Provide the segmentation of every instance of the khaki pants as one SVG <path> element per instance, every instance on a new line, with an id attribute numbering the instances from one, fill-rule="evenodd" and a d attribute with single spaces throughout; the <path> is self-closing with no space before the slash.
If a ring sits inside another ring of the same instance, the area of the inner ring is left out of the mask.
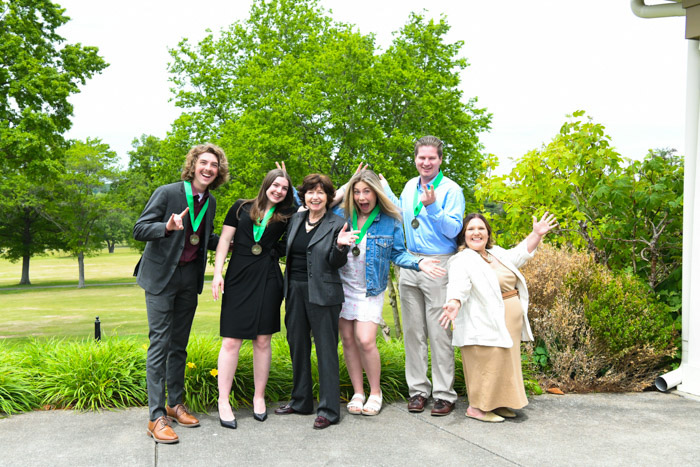
<path id="1" fill-rule="evenodd" d="M 433 398 L 454 402 L 458 399 L 453 387 L 455 375 L 454 353 L 452 345 L 452 331 L 443 329 L 438 322 L 445 301 L 447 276 L 435 280 L 421 271 L 405 269 L 400 271 L 399 287 L 402 315 L 404 323 L 405 369 L 410 398 L 419 394 L 427 398 L 432 394 Z M 446 269 L 446 264 L 451 255 L 416 255 L 441 261 L 440 266 Z M 430 343 L 432 370 L 432 384 L 427 374 L 428 368 L 428 347 Z"/>

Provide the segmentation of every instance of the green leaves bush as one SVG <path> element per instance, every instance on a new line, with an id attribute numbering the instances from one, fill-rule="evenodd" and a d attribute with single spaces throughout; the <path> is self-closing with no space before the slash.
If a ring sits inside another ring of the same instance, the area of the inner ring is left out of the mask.
<path id="1" fill-rule="evenodd" d="M 96 410 L 104 408 L 120 408 L 143 405 L 147 400 L 145 377 L 146 357 L 145 348 L 132 339 L 113 338 L 98 342 L 93 340 L 75 341 L 62 341 L 53 339 L 46 341 L 34 341 L 25 349 L 41 375 L 37 380 L 37 390 L 42 404 L 63 408 L 73 408 L 81 410 Z"/>
<path id="2" fill-rule="evenodd" d="M 614 354 L 624 354 L 630 349 L 646 345 L 656 349 L 663 349 L 673 340 L 674 332 L 672 317 L 668 306 L 654 299 L 647 286 L 638 279 L 628 274 L 613 276 L 599 272 L 592 276 L 587 294 L 582 296 L 586 318 L 596 337 Z M 577 274 L 574 274 L 567 279 L 567 286 L 575 286 Z"/>
<path id="3" fill-rule="evenodd" d="M 18 350 L 0 344 L 0 414 L 8 415 L 41 408 L 72 408 L 80 410 L 97 410 L 147 405 L 146 372 L 146 344 L 130 338 L 111 337 L 98 342 L 92 340 L 74 341 L 56 339 L 31 341 Z M 217 363 L 221 340 L 216 336 L 192 336 L 189 343 L 185 376 L 184 403 L 195 412 L 205 412 L 215 408 L 218 400 Z M 377 342 L 382 362 L 382 391 L 386 402 L 403 400 L 409 394 L 405 378 L 404 342 L 397 340 L 384 341 L 380 337 Z M 292 366 L 285 337 L 279 333 L 272 340 L 272 360 L 266 392 L 266 400 L 272 403 L 288 399 L 292 390 Z M 232 389 L 231 400 L 234 407 L 245 406 L 251 407 L 254 388 L 252 344 L 246 340 L 241 348 L 238 366 Z M 339 344 L 341 398 L 348 401 L 353 391 Z M 455 348 L 455 390 L 463 396 L 466 391 L 459 350 Z M 523 368 L 526 390 L 532 393 L 542 393 L 528 362 L 525 358 Z M 315 353 L 312 352 L 312 371 L 314 395 L 318 396 L 318 374 Z M 364 391 L 369 392 L 367 383 Z"/>
<path id="4" fill-rule="evenodd" d="M 39 406 L 39 399 L 34 391 L 33 391 L 36 373 L 28 363 L 28 358 L 25 354 L 11 349 L 0 342 L 0 413 L 8 414 L 13 414 L 31 410 Z"/>
<path id="5" fill-rule="evenodd" d="M 538 374 L 539 381 L 545 386 L 553 385 L 570 392 L 605 391 L 640 391 L 650 386 L 656 376 L 668 366 L 676 350 L 677 334 L 672 310 L 657 299 L 647 285 L 628 273 L 615 273 L 595 262 L 592 255 L 567 249 L 557 249 L 547 245 L 541 245 L 538 253 L 523 270 L 530 294 L 529 316 L 536 341 L 526 346 L 532 365 L 527 368 Z"/>

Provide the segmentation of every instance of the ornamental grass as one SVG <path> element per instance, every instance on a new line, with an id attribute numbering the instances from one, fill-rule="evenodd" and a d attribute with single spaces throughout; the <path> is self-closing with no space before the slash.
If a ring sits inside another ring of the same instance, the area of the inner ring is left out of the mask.
<path id="1" fill-rule="evenodd" d="M 76 341 L 53 339 L 31 341 L 17 349 L 0 348 L 0 414 L 8 415 L 40 408 L 71 408 L 79 410 L 98 410 L 147 405 L 146 374 L 146 344 L 134 338 L 107 337 L 101 341 L 88 340 Z M 213 336 L 192 336 L 189 341 L 185 378 L 184 403 L 194 412 L 206 412 L 216 408 L 218 399 L 217 362 L 221 339 Z M 405 363 L 403 342 L 396 339 L 385 341 L 380 337 L 377 342 L 382 363 L 381 386 L 385 402 L 402 401 L 409 394 L 405 379 Z M 270 403 L 289 399 L 292 389 L 292 366 L 286 339 L 279 333 L 272 340 L 272 358 L 265 399 Z M 252 343 L 246 340 L 241 348 L 237 370 L 232 386 L 231 401 L 234 408 L 252 406 L 254 388 Z M 339 344 L 339 355 L 341 398 L 346 401 L 352 396 L 353 391 Z M 461 397 L 466 394 L 460 354 L 457 348 L 455 354 L 455 389 Z M 523 368 L 526 389 L 531 393 L 541 392 L 529 369 L 530 363 L 524 362 Z M 311 353 L 314 397 L 318 397 L 318 373 L 315 352 Z M 365 377 L 365 393 L 370 391 Z"/>
<path id="2" fill-rule="evenodd" d="M 36 340 L 24 347 L 29 359 L 38 372 L 36 380 L 36 390 L 42 404 L 57 408 L 74 408 L 80 410 L 94 410 L 140 406 L 146 403 L 147 395 L 145 378 L 146 358 L 146 348 L 130 338 L 111 338 L 100 342 L 89 339 L 81 341 L 67 341 L 52 339 L 42 341 Z"/>

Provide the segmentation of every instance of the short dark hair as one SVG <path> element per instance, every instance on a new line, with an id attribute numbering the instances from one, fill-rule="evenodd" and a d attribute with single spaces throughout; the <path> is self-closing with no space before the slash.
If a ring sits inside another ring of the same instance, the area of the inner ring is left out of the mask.
<path id="1" fill-rule="evenodd" d="M 309 174 L 304 178 L 301 186 L 297 188 L 298 194 L 300 198 L 302 205 L 306 207 L 305 200 L 305 194 L 310 190 L 320 185 L 327 196 L 326 208 L 329 209 L 335 195 L 335 190 L 332 182 L 327 175 L 319 174 Z"/>
<path id="2" fill-rule="evenodd" d="M 486 248 L 489 249 L 493 246 L 493 238 L 491 226 L 487 220 L 482 214 L 478 213 L 469 213 L 463 220 L 463 226 L 457 238 L 458 250 L 461 251 L 467 248 L 466 243 L 465 237 L 468 224 L 472 219 L 477 218 L 483 221 L 486 227 L 488 234 L 488 238 L 486 244 Z"/>
<path id="3" fill-rule="evenodd" d="M 438 138 L 434 136 L 430 135 L 426 135 L 415 142 L 414 149 L 414 157 L 417 156 L 419 148 L 423 146 L 431 146 L 437 149 L 438 156 L 442 159 L 443 155 L 443 142 Z"/>

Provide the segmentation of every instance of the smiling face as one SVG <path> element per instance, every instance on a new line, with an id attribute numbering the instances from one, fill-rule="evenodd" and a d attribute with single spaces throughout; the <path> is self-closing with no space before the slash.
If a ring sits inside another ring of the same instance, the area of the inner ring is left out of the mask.
<path id="1" fill-rule="evenodd" d="M 287 195 L 289 188 L 289 183 L 285 177 L 276 177 L 270 186 L 266 191 L 266 194 L 268 201 L 271 205 L 275 205 L 283 201 Z"/>
<path id="2" fill-rule="evenodd" d="M 465 230 L 465 242 L 467 247 L 480 253 L 485 251 L 489 238 L 489 233 L 486 225 L 480 218 L 476 217 L 470 220 Z"/>
<path id="3" fill-rule="evenodd" d="M 356 207 L 360 213 L 367 215 L 374 209 L 377 203 L 377 194 L 372 190 L 368 184 L 362 181 L 358 181 L 353 188 L 353 199 Z"/>
<path id="4" fill-rule="evenodd" d="M 304 204 L 309 210 L 309 214 L 313 214 L 316 217 L 326 212 L 327 195 L 320 183 L 306 192 L 304 196 Z"/>
<path id="5" fill-rule="evenodd" d="M 208 152 L 206 152 L 199 155 L 195 165 L 194 176 L 192 183 L 198 193 L 203 193 L 216 178 L 219 170 L 219 161 L 215 154 Z"/>
<path id="6" fill-rule="evenodd" d="M 440 167 L 442 160 L 438 153 L 438 149 L 433 146 L 420 146 L 415 156 L 415 164 L 423 183 L 431 180 L 436 177 L 440 170 Z"/>

